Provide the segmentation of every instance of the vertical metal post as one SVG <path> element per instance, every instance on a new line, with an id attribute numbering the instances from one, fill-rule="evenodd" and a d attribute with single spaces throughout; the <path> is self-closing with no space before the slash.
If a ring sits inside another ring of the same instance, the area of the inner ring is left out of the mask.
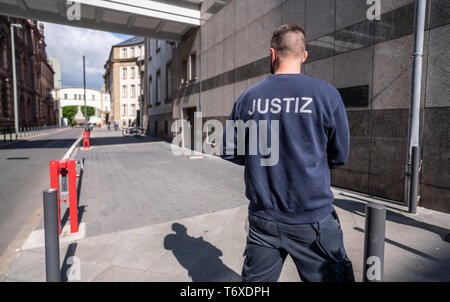
<path id="1" fill-rule="evenodd" d="M 45 246 L 45 254 L 46 278 L 47 282 L 61 282 L 60 265 L 59 237 L 58 230 L 58 223 L 57 190 L 53 189 L 48 189 L 43 192 L 44 220 Z"/>
<path id="2" fill-rule="evenodd" d="M 77 179 L 76 172 L 76 160 L 70 160 L 67 162 L 68 178 L 69 201 L 69 213 L 70 221 L 71 233 L 75 233 L 78 232 L 78 211 L 77 196 L 76 177 Z"/>
<path id="3" fill-rule="evenodd" d="M 17 96 L 17 82 L 16 69 L 15 48 L 14 30 L 15 24 L 11 23 L 10 27 L 11 31 L 11 40 L 12 58 L 12 62 L 13 82 L 13 89 L 14 109 L 14 121 L 16 137 L 16 139 L 18 134 L 19 128 L 19 122 Z"/>
<path id="4" fill-rule="evenodd" d="M 409 213 L 415 214 L 417 213 L 418 199 L 418 184 L 419 172 L 420 156 L 419 147 L 417 146 L 413 146 L 412 148 L 411 163 L 412 161 L 411 170 L 410 188 L 409 209 Z"/>
<path id="5" fill-rule="evenodd" d="M 412 87 L 411 100 L 409 124 L 407 163 L 405 176 L 405 201 L 408 205 L 410 203 L 409 196 L 417 195 L 417 191 L 412 193 L 413 185 L 411 182 L 411 175 L 417 172 L 412 170 L 413 165 L 417 170 L 419 166 L 418 162 L 412 164 L 412 148 L 415 146 L 419 147 L 419 131 L 420 127 L 419 123 L 420 115 L 420 103 L 421 93 L 422 71 L 423 53 L 424 41 L 425 22 L 426 12 L 426 0 L 416 0 L 415 37 L 413 57 L 413 72 Z"/>
<path id="6" fill-rule="evenodd" d="M 87 129 L 87 119 L 86 96 L 86 84 L 85 67 L 85 56 L 83 56 L 83 76 L 84 94 L 84 108 L 85 126 L 86 131 Z"/>
<path id="7" fill-rule="evenodd" d="M 385 206 L 374 203 L 367 203 L 366 208 L 364 245 L 363 282 L 379 282 L 383 281 L 384 253 L 385 232 L 386 210 Z"/>
<path id="8" fill-rule="evenodd" d="M 58 218 L 58 231 L 59 235 L 61 233 L 60 216 L 60 200 L 59 195 L 60 197 L 59 180 L 59 162 L 57 161 L 50 161 L 49 165 L 50 171 L 50 188 L 53 189 L 57 190 L 57 198 Z"/>

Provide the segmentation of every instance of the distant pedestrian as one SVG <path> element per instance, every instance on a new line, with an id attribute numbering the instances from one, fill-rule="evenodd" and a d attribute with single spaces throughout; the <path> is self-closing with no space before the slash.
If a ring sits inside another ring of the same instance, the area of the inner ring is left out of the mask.
<path id="1" fill-rule="evenodd" d="M 261 282 L 273 282 L 278 280 L 285 260 L 288 253 L 295 263 L 302 281 L 354 281 L 352 265 L 346 253 L 343 242 L 343 234 L 338 217 L 333 205 L 334 195 L 330 188 L 330 169 L 345 165 L 349 151 L 349 127 L 345 108 L 339 92 L 330 84 L 308 77 L 301 73 L 301 67 L 307 58 L 305 32 L 294 23 L 279 27 L 274 33 L 271 42 L 271 68 L 272 74 L 243 93 L 236 101 L 229 119 L 231 121 L 256 122 L 261 133 L 261 125 L 272 125 L 273 121 L 279 122 L 277 130 L 271 127 L 263 143 L 245 137 L 245 152 L 239 152 L 237 147 L 236 128 L 228 134 L 231 140 L 224 135 L 223 158 L 238 164 L 245 166 L 246 197 L 250 200 L 249 209 L 249 228 L 242 274 L 242 281 Z M 274 165 L 262 165 L 263 160 L 267 160 L 267 155 L 256 152 L 249 154 L 249 150 L 261 150 L 261 145 L 266 146 L 275 143 L 278 147 L 278 157 Z M 246 134 L 255 132 L 247 129 Z"/>

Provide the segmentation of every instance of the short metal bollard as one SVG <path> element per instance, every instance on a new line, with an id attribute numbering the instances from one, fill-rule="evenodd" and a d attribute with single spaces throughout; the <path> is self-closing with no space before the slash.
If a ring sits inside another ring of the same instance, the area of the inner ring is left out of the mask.
<path id="1" fill-rule="evenodd" d="M 44 222 L 45 244 L 46 278 L 47 282 L 61 282 L 60 265 L 59 235 L 58 224 L 59 223 L 58 216 L 58 204 L 57 195 L 58 191 L 55 189 L 49 189 L 44 191 L 43 195 L 44 201 L 43 200 L 44 212 Z"/>
<path id="2" fill-rule="evenodd" d="M 366 206 L 365 216 L 366 214 L 365 225 L 363 269 L 363 282 L 379 282 L 383 281 L 384 265 L 384 251 L 385 235 L 386 213 L 386 207 L 382 205 L 374 203 L 368 203 Z"/>

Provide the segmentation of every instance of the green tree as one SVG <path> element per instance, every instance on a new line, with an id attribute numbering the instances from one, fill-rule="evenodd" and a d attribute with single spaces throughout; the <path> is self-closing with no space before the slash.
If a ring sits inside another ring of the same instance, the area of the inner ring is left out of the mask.
<path id="1" fill-rule="evenodd" d="M 89 117 L 94 116 L 96 111 L 94 107 L 88 106 L 86 108 L 86 113 L 88 117 L 89 120 Z M 84 106 L 82 106 L 81 109 L 82 114 L 84 115 Z"/>
<path id="2" fill-rule="evenodd" d="M 67 107 L 63 107 L 63 117 L 68 119 L 69 124 L 72 124 L 73 117 L 75 116 L 77 112 L 78 106 L 65 106 Z"/>

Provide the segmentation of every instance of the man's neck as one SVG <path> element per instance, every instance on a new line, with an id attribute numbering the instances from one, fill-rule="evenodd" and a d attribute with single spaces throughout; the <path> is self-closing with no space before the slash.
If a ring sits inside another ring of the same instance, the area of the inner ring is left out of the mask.
<path id="1" fill-rule="evenodd" d="M 301 72 L 301 64 L 281 64 L 276 71 L 275 74 L 300 74 Z"/>

